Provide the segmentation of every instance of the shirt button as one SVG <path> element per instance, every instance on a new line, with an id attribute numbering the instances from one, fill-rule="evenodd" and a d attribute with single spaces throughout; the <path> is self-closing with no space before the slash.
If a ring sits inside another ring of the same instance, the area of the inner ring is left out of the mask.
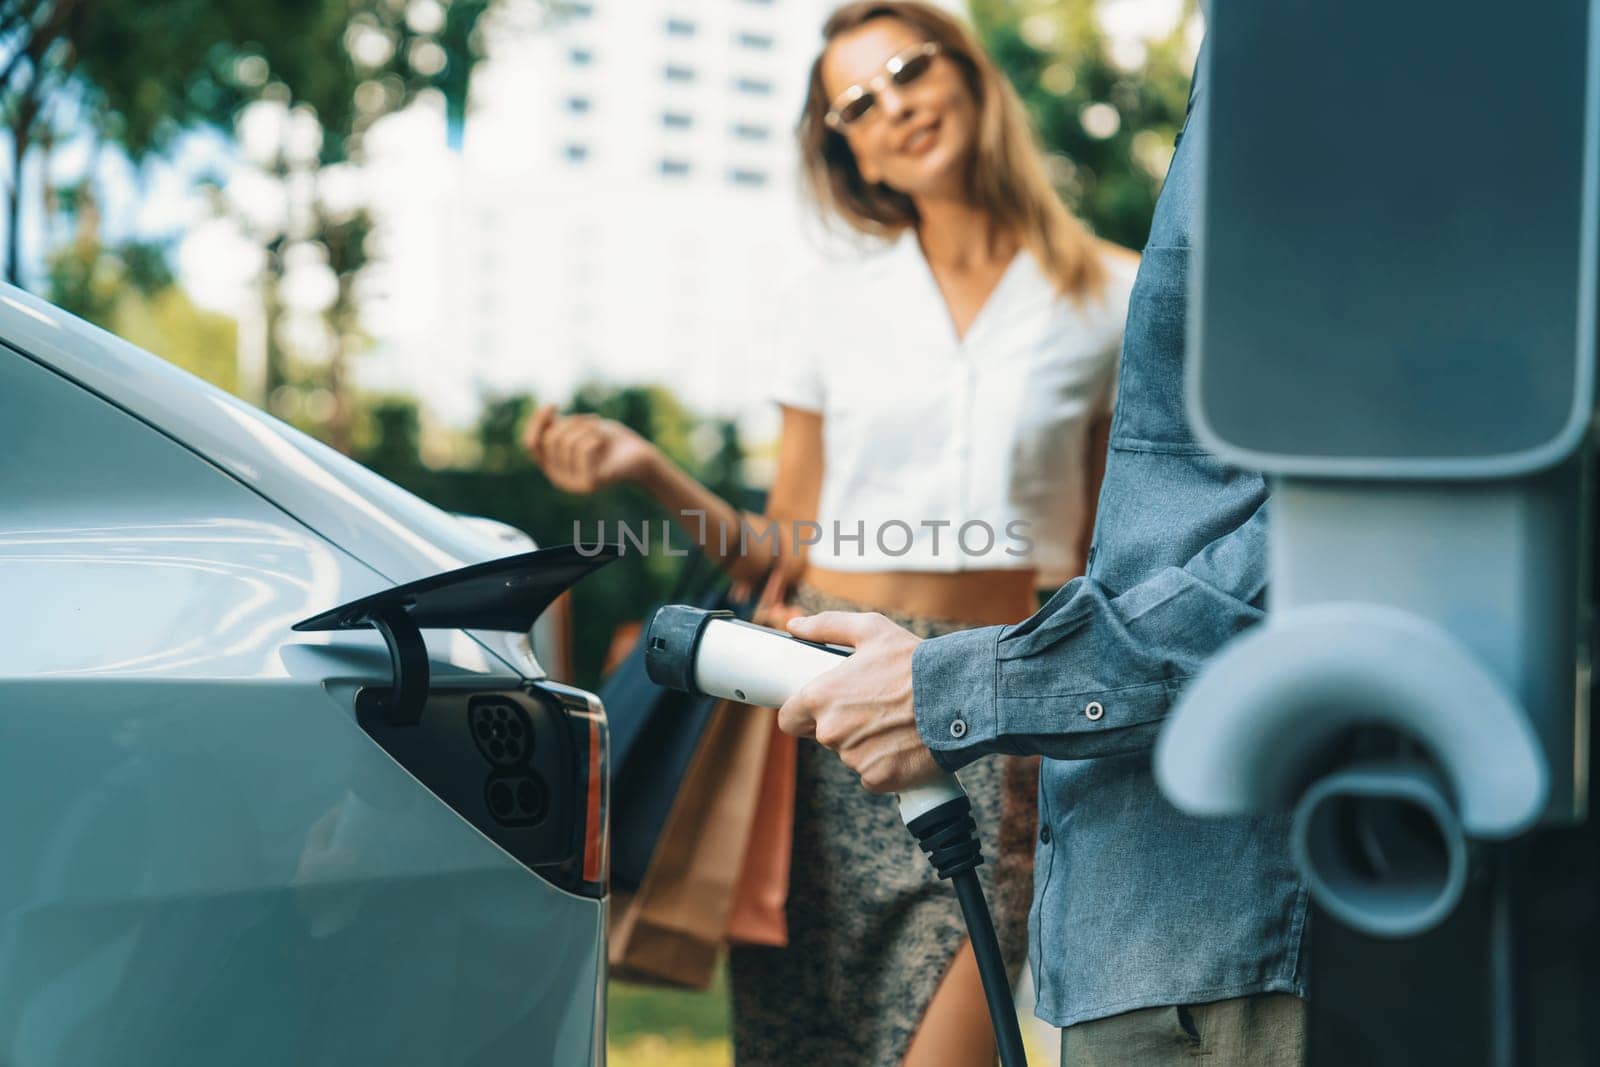
<path id="1" fill-rule="evenodd" d="M 1085 707 L 1084 711 L 1085 717 L 1091 721 L 1098 721 L 1104 717 L 1104 709 L 1101 703 L 1097 701 L 1091 701 Z"/>
<path id="2" fill-rule="evenodd" d="M 956 739 L 961 739 L 967 734 L 967 724 L 961 719 L 957 718 L 950 724 L 949 731 L 950 735 Z"/>
<path id="3" fill-rule="evenodd" d="M 1041 843 L 1049 844 L 1052 837 L 1051 829 L 1048 823 L 1041 823 L 1039 831 L 1039 839 Z"/>

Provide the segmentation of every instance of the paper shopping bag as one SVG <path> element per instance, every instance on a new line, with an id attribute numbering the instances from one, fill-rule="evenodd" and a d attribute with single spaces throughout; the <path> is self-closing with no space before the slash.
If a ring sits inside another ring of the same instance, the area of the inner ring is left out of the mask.
<path id="1" fill-rule="evenodd" d="M 788 898 L 795 803 L 797 740 L 778 730 L 775 709 L 751 709 L 765 716 L 769 724 L 770 737 L 758 801 L 739 882 L 736 888 L 727 931 L 728 943 L 780 947 L 787 946 L 786 904 Z"/>
<path id="2" fill-rule="evenodd" d="M 771 713 L 723 700 L 714 709 L 671 808 L 649 866 L 636 893 L 613 909 L 609 959 L 616 977 L 703 989 L 709 986 L 726 933 L 735 891 L 741 878 L 773 732 Z"/>

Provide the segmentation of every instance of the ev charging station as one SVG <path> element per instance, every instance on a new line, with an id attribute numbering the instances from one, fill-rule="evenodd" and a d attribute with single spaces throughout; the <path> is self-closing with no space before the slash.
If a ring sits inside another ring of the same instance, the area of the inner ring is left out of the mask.
<path id="1" fill-rule="evenodd" d="M 1594 541 L 1593 444 L 1600 69 L 1596 6 L 1587 0 L 1441 5 L 1410 0 L 1232 0 L 1211 4 L 1201 105 L 1209 109 L 1193 262 L 1187 405 L 1198 440 L 1226 462 L 1265 471 L 1270 480 L 1268 618 L 1222 651 L 1187 688 L 1156 746 L 1156 779 L 1180 809 L 1218 816 L 1292 809 L 1294 857 L 1310 893 L 1308 1063 L 1505 1065 L 1600 1063 L 1600 1043 L 1588 1021 L 1600 986 L 1600 841 L 1590 809 L 1590 663 Z"/>

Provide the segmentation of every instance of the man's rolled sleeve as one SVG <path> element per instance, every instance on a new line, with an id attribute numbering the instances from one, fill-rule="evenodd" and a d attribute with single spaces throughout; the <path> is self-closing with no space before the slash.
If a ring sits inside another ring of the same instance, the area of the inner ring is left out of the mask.
<path id="1" fill-rule="evenodd" d="M 988 750 L 979 742 L 992 742 L 997 735 L 996 688 L 998 662 L 996 643 L 1005 626 L 989 626 L 953 633 L 920 642 L 914 651 L 912 667 L 915 717 L 921 737 L 940 766 L 951 773 Z"/>
<path id="2" fill-rule="evenodd" d="M 912 669 L 915 711 L 921 736 L 940 765 L 952 771 L 989 752 L 1042 755 L 1057 759 L 1078 759 L 1121 754 L 1149 747 L 1184 681 L 1226 642 L 1264 616 L 1266 505 L 1263 501 L 1246 522 L 1209 544 L 1183 567 L 1166 567 L 1116 596 L 1092 578 L 1075 578 L 1030 618 L 1016 625 L 964 631 L 923 641 L 914 653 Z"/>

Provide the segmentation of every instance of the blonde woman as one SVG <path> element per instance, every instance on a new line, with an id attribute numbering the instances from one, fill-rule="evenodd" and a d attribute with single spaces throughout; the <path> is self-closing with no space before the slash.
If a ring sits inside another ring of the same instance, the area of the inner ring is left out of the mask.
<path id="1" fill-rule="evenodd" d="M 879 611 L 922 636 L 1025 619 L 1036 609 L 1036 590 L 1080 574 L 1104 448 L 1090 430 L 1108 411 L 1136 256 L 1092 238 L 1057 201 L 1018 100 L 964 25 L 936 7 L 914 1 L 846 4 L 827 19 L 798 132 L 808 188 L 824 215 L 878 241 L 881 248 L 817 273 L 791 294 L 775 336 L 774 397 L 783 412 L 778 464 L 765 519 L 740 514 L 623 426 L 591 416 L 561 418 L 545 407 L 529 423 L 524 444 L 558 487 L 582 493 L 625 480 L 643 487 L 671 513 L 704 513 L 707 549 L 737 581 L 757 582 L 777 563 L 792 592 L 790 612 Z M 828 751 L 803 741 L 799 758 L 788 948 L 735 948 L 730 961 L 736 1057 L 749 1065 L 993 1065 L 995 1048 L 977 971 L 954 896 L 935 876 L 900 822 L 892 797 L 874 795 Z M 984 760 L 962 771 L 989 859 L 981 869 L 1007 961 L 1016 969 L 1024 958 L 1036 812 L 1036 770 L 1031 760 Z M 777 524 L 780 537 L 739 538 L 740 525 Z"/>

